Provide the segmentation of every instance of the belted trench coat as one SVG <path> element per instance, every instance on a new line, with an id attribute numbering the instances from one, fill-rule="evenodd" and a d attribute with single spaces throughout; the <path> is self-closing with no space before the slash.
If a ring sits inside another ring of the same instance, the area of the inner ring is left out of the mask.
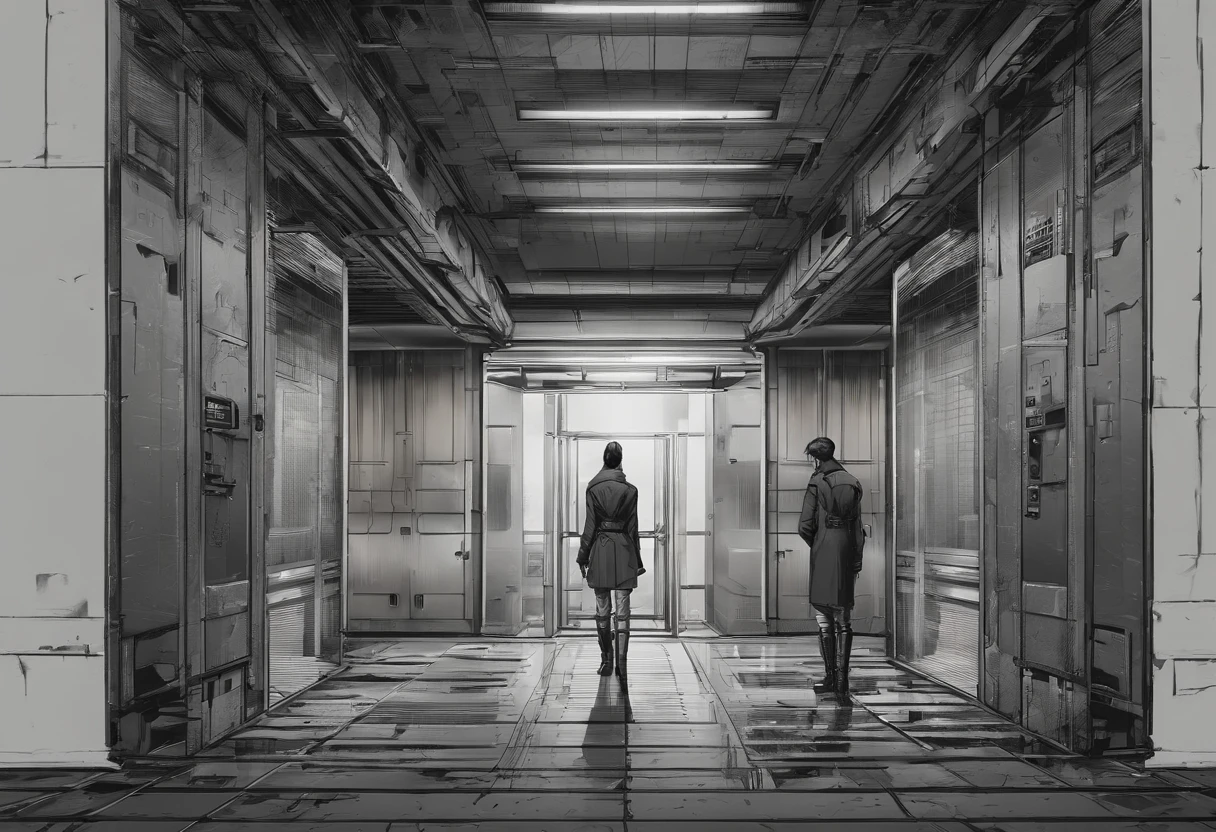
<path id="1" fill-rule="evenodd" d="M 600 471 L 588 485 L 586 493 L 586 518 L 577 559 L 578 565 L 587 567 L 586 584 L 594 589 L 607 590 L 637 588 L 637 577 L 645 571 L 641 561 L 637 510 L 638 496 L 637 488 L 628 482 L 620 469 L 606 469 Z"/>
<path id="2" fill-rule="evenodd" d="M 859 481 L 834 460 L 823 462 L 808 483 L 797 533 L 811 549 L 809 599 L 813 606 L 851 608 L 854 604 L 854 584 L 856 575 L 861 569 L 865 535 L 860 515 L 863 492 Z"/>

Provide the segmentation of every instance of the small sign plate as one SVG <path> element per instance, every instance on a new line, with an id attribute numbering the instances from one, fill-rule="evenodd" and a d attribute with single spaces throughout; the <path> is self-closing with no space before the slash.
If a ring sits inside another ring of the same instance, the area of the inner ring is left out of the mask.
<path id="1" fill-rule="evenodd" d="M 1034 428 L 1044 426 L 1044 416 L 1041 414 L 1034 414 L 1036 415 L 1027 416 L 1025 420 L 1026 428 Z"/>
<path id="2" fill-rule="evenodd" d="M 237 405 L 234 401 L 222 397 L 207 395 L 204 400 L 204 427 L 208 429 L 237 430 L 239 423 L 239 417 Z"/>

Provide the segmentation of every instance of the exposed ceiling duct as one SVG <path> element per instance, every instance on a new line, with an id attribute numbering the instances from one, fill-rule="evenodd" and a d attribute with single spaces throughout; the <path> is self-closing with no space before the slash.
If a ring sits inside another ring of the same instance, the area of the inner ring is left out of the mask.
<path id="1" fill-rule="evenodd" d="M 353 324 L 370 328 L 364 343 L 396 344 L 405 333 L 486 343 L 668 339 L 687 344 L 724 340 L 784 343 L 851 338 L 869 346 L 883 337 L 841 327 L 883 327 L 890 313 L 881 295 L 896 263 L 929 231 L 932 214 L 964 184 L 950 166 L 965 158 L 973 106 L 1024 72 L 1028 54 L 1070 14 L 1075 3 L 815 0 L 811 2 L 444 2 L 440 0 L 238 0 L 230 13 L 190 13 L 183 29 L 176 0 L 141 0 L 138 13 L 160 37 L 181 39 L 206 73 L 221 98 L 240 84 L 261 90 L 271 108 L 267 155 L 285 199 L 280 233 L 315 233 L 347 261 Z"/>

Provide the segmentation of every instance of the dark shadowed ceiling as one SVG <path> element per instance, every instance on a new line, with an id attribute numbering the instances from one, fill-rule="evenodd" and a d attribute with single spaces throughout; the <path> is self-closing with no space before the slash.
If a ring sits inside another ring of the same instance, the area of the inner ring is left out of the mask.
<path id="1" fill-rule="evenodd" d="M 138 22 L 135 39 L 180 56 L 202 77 L 207 102 L 237 115 L 257 95 L 265 102 L 268 200 L 274 233 L 315 233 L 347 263 L 352 323 L 360 343 L 396 345 L 426 336 L 496 344 L 563 339 L 777 341 L 814 326 L 820 337 L 868 340 L 889 320 L 890 270 L 926 236 L 950 225 L 948 207 L 971 199 L 976 96 L 1011 82 L 1038 41 L 1055 36 L 1073 0 L 811 0 L 807 2 L 576 0 L 537 3 L 431 0 L 131 0 L 126 12 Z"/>
<path id="2" fill-rule="evenodd" d="M 512 3 L 497 2 L 358 0 L 334 5 L 334 18 L 428 136 L 436 159 L 459 185 L 467 215 L 482 228 L 512 318 L 535 334 L 577 323 L 586 335 L 610 335 L 626 322 L 660 316 L 675 327 L 734 334 L 826 199 L 857 149 L 975 17 L 984 3 L 821 0 L 808 3 L 738 3 L 721 14 L 596 13 L 595 4 Z M 850 318 L 885 316 L 885 307 L 868 296 Z M 624 120 L 612 111 L 642 111 L 641 120 Z M 704 110 L 703 119 L 679 119 L 688 110 Z M 735 118 L 712 117 L 733 109 Z"/>

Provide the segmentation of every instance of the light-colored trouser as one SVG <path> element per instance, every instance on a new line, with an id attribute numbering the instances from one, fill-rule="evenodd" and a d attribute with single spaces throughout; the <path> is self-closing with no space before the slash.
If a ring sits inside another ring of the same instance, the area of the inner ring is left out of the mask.
<path id="1" fill-rule="evenodd" d="M 615 607 L 616 631 L 628 631 L 631 608 L 631 589 L 604 590 L 594 589 L 596 605 L 596 618 L 602 620 L 609 618 L 613 613 L 611 602 L 611 594 L 615 592 Z"/>
<path id="2" fill-rule="evenodd" d="M 851 622 L 850 618 L 851 608 L 841 607 L 815 606 L 817 624 L 822 632 L 832 632 L 836 630 L 851 630 Z"/>

